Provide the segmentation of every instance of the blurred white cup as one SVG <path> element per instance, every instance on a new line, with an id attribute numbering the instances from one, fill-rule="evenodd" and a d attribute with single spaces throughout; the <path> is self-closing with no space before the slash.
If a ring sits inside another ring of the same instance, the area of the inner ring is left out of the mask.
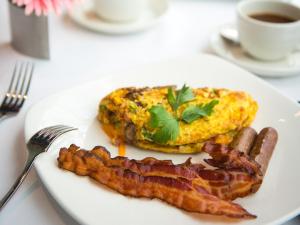
<path id="1" fill-rule="evenodd" d="M 148 0 L 94 0 L 94 9 L 96 14 L 100 17 L 106 20 L 108 20 L 114 22 L 131 22 L 136 20 L 141 16 L 145 9 L 148 5 Z"/>
<path id="2" fill-rule="evenodd" d="M 270 0 L 244 0 L 239 3 L 237 7 L 238 21 L 238 30 L 242 47 L 251 55 L 262 60 L 278 60 L 286 57 L 298 48 L 300 43 L 300 8 L 289 3 L 285 2 Z M 285 16 L 295 20 L 295 22 L 285 23 L 274 23 L 261 21 L 250 17 L 250 15 L 258 14 L 262 14 L 265 13 Z"/>

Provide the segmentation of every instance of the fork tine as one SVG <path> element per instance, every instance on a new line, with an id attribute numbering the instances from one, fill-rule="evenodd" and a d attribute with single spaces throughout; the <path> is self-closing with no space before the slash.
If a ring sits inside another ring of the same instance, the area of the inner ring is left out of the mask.
<path id="1" fill-rule="evenodd" d="M 0 105 L 0 110 L 5 113 L 10 112 L 17 112 L 20 110 L 24 103 L 27 98 L 27 94 L 28 94 L 33 74 L 34 68 L 34 67 L 33 63 L 29 62 L 17 62 L 14 68 L 13 75 L 6 95 L 2 102 L 1 107 Z"/>
<path id="2" fill-rule="evenodd" d="M 8 98 L 8 102 L 6 102 L 6 106 L 8 107 L 12 107 L 13 108 L 12 106 L 16 104 L 18 95 L 18 91 L 20 84 L 20 80 L 21 80 L 24 69 L 23 63 L 20 62 L 16 64 L 17 69 L 15 70 L 16 72 L 13 76 L 13 78 L 17 77 L 9 89 L 10 89 L 8 93 L 7 94 Z"/>
<path id="3" fill-rule="evenodd" d="M 29 142 L 34 143 L 45 146 L 45 147 L 49 145 L 57 138 L 63 134 L 68 132 L 70 131 L 77 130 L 77 128 L 75 128 L 63 125 L 56 125 L 58 126 L 53 126 L 45 128 L 36 133 L 30 140 Z"/>
<path id="4" fill-rule="evenodd" d="M 19 67 L 17 79 L 16 83 L 12 89 L 11 94 L 11 98 L 8 104 L 8 106 L 12 108 L 12 110 L 15 110 L 17 104 L 21 94 L 21 89 L 20 91 L 23 82 L 21 82 L 25 77 L 25 73 L 26 67 L 25 69 L 25 64 L 24 62 L 20 62 Z"/>
<path id="5" fill-rule="evenodd" d="M 54 133 L 62 129 L 64 129 L 69 126 L 62 125 L 58 125 L 56 126 L 49 127 L 48 132 Z"/>
<path id="6" fill-rule="evenodd" d="M 12 95 L 13 96 L 17 94 L 19 85 L 20 83 L 21 78 L 23 73 L 24 67 L 23 68 L 23 63 L 20 63 L 18 69 L 16 82 L 13 86 L 10 92 Z"/>
<path id="7" fill-rule="evenodd" d="M 11 93 L 13 89 L 13 84 L 16 82 L 14 82 L 17 72 L 17 71 L 19 67 L 19 63 L 18 61 L 15 65 L 13 72 L 13 77 L 12 75 L 11 81 L 9 87 L 7 91 L 7 93 Z"/>
<path id="8" fill-rule="evenodd" d="M 45 137 L 52 136 L 50 135 L 55 135 L 61 131 L 67 129 L 68 127 L 61 125 L 63 126 L 52 127 L 47 130 L 46 129 L 43 135 Z"/>
<path id="9" fill-rule="evenodd" d="M 27 94 L 28 94 L 31 82 L 34 70 L 34 64 L 32 63 L 30 63 L 31 67 L 31 69 L 29 73 L 29 77 L 26 90 L 24 94 L 27 98 Z"/>
<path id="10" fill-rule="evenodd" d="M 23 81 L 19 93 L 17 100 L 14 107 L 16 111 L 20 110 L 24 103 L 27 98 L 27 96 L 31 82 L 34 68 L 34 64 L 27 62 L 26 64 L 25 73 L 23 77 Z M 26 82 L 26 86 L 25 84 Z"/>
<path id="11" fill-rule="evenodd" d="M 51 143 L 52 142 L 57 138 L 63 134 L 68 132 L 71 131 L 76 130 L 76 128 L 67 127 L 65 128 L 60 130 L 55 132 L 56 133 L 50 134 L 48 138 L 49 138 L 49 142 Z"/>
<path id="12" fill-rule="evenodd" d="M 66 130 L 71 129 L 68 127 L 63 127 L 59 128 L 53 131 L 53 135 L 57 135 L 58 133 L 63 132 Z"/>
<path id="13" fill-rule="evenodd" d="M 9 87 L 6 93 L 5 97 L 2 102 L 1 108 L 4 108 L 8 106 L 7 100 L 8 101 L 13 99 L 12 94 L 14 87 L 15 82 L 16 84 L 16 77 L 18 72 L 16 71 L 19 71 L 19 62 L 17 62 L 14 67 L 12 79 L 11 77 L 11 83 L 10 81 Z"/>
<path id="14" fill-rule="evenodd" d="M 56 130 L 57 129 L 61 128 L 62 127 L 66 127 L 63 125 L 55 125 L 57 126 L 53 126 L 47 127 L 41 130 L 37 133 L 35 135 L 38 137 L 47 135 L 49 132 L 52 132 Z"/>
<path id="15" fill-rule="evenodd" d="M 68 129 L 73 128 L 68 126 L 62 125 L 55 125 L 57 126 L 53 126 L 42 129 L 38 134 L 39 136 L 48 137 L 50 135 L 56 135 L 61 132 Z"/>
<path id="16" fill-rule="evenodd" d="M 24 79 L 24 75 L 25 73 L 26 67 L 24 62 L 22 62 L 20 66 L 18 77 L 17 82 L 15 86 L 15 88 L 14 92 L 17 96 L 20 92 L 20 87 L 22 82 L 21 81 L 23 77 Z"/>
<path id="17" fill-rule="evenodd" d="M 24 89 L 25 83 L 28 78 L 27 77 L 29 64 L 31 63 L 27 62 L 25 67 L 25 71 L 23 77 L 21 86 L 19 91 L 19 95 L 23 95 L 24 91 Z"/>

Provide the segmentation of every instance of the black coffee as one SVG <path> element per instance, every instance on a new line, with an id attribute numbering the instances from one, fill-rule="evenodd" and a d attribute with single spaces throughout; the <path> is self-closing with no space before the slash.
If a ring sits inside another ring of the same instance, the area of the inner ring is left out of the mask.
<path id="1" fill-rule="evenodd" d="M 279 15 L 280 14 L 266 13 L 256 13 L 258 14 L 254 14 L 248 15 L 252 18 L 261 21 L 273 23 L 291 23 L 296 21 L 298 21 L 294 19 L 287 16 Z"/>

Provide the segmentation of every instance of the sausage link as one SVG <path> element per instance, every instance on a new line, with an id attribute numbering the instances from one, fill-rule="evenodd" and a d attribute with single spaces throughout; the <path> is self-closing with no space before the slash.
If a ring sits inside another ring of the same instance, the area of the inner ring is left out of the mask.
<path id="1" fill-rule="evenodd" d="M 252 148 L 249 155 L 253 159 L 259 164 L 260 164 L 261 168 L 262 174 L 265 175 L 267 168 L 278 139 L 278 134 L 276 130 L 274 128 L 270 127 L 265 127 L 267 128 L 262 129 L 258 135 Z"/>
<path id="2" fill-rule="evenodd" d="M 231 143 L 230 146 L 231 147 L 241 152 L 243 152 L 248 155 L 252 147 L 254 142 L 257 135 L 257 133 L 253 128 L 249 127 L 244 127 L 246 128 L 242 128 Z"/>

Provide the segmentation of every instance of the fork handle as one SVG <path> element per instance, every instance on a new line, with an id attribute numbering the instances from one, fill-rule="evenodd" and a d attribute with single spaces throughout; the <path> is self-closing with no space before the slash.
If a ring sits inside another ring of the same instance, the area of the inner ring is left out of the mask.
<path id="1" fill-rule="evenodd" d="M 22 183 L 27 175 L 32 165 L 35 158 L 36 157 L 33 157 L 27 160 L 27 161 L 24 169 L 20 176 L 19 176 L 13 185 L 4 197 L 1 199 L 0 204 L 0 212 L 3 209 L 6 204 L 10 199 Z"/>

